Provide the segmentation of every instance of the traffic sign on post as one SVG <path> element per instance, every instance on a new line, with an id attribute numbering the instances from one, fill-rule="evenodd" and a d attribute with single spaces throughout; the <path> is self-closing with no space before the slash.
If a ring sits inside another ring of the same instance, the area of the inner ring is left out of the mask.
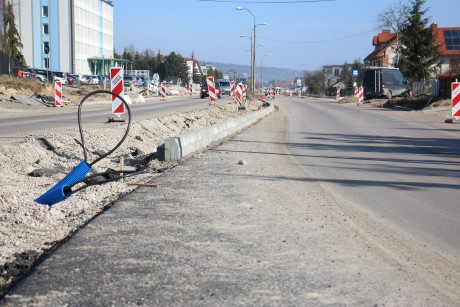
<path id="1" fill-rule="evenodd" d="M 110 69 L 111 87 L 111 91 L 117 94 L 121 97 L 124 97 L 123 70 L 123 68 L 119 67 L 111 67 Z M 113 95 L 112 96 L 112 113 L 118 116 L 119 116 L 125 113 L 125 107 L 121 99 Z"/>
<path id="2" fill-rule="evenodd" d="M 460 118 L 460 82 L 453 82 L 451 86 L 452 86 L 452 117 L 456 118 L 456 119 Z"/>

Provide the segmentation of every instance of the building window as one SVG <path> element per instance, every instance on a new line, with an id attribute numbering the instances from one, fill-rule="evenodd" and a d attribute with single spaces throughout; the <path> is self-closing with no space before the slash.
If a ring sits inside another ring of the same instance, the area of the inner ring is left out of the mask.
<path id="1" fill-rule="evenodd" d="M 50 49 L 49 44 L 49 42 L 44 42 L 43 45 L 43 51 L 45 54 L 49 54 Z"/>
<path id="2" fill-rule="evenodd" d="M 49 69 L 49 58 L 44 58 L 44 67 L 45 69 Z"/>
<path id="3" fill-rule="evenodd" d="M 48 16 L 48 6 L 43 6 L 42 9 L 43 16 L 41 16 L 47 18 Z"/>
<path id="4" fill-rule="evenodd" d="M 43 34 L 48 35 L 49 33 L 48 23 L 44 23 L 43 26 Z"/>
<path id="5" fill-rule="evenodd" d="M 334 69 L 334 75 L 335 77 L 339 77 L 340 75 L 340 69 L 336 69 L 338 68 Z"/>

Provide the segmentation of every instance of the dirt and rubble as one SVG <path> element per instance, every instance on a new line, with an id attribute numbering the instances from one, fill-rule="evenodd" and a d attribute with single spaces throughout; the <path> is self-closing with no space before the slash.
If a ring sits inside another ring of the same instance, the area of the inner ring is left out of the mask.
<path id="1" fill-rule="evenodd" d="M 107 158 L 94 165 L 93 171 L 98 173 L 108 170 L 120 170 L 122 163 L 124 172 L 145 169 L 144 173 L 118 181 L 92 186 L 62 202 L 50 207 L 38 204 L 33 201 L 60 180 L 83 159 L 78 127 L 57 131 L 36 133 L 12 137 L 0 137 L 0 165 L 2 169 L 0 179 L 0 296 L 19 277 L 24 274 L 43 253 L 51 250 L 59 243 L 107 208 L 117 199 L 135 189 L 137 185 L 127 184 L 151 182 L 160 173 L 177 163 L 161 162 L 156 158 L 156 150 L 168 137 L 203 127 L 250 112 L 250 110 L 235 112 L 225 105 L 220 107 L 205 107 L 201 109 L 177 114 L 172 113 L 162 117 L 133 121 L 128 137 L 121 147 Z M 13 80 L 7 77 L 6 82 L 0 78 L 0 113 L 2 118 L 30 114 L 45 114 L 49 108 L 24 105 L 12 98 L 14 94 L 31 95 L 51 95 L 53 90 L 49 85 L 27 80 Z M 88 151 L 88 160 L 92 161 L 100 155 L 110 150 L 123 135 L 126 128 L 126 123 L 101 123 L 97 128 L 85 129 L 85 140 Z M 64 96 L 76 102 L 89 92 L 64 89 Z M 258 105 L 252 103 L 252 109 L 257 109 Z"/>
<path id="2" fill-rule="evenodd" d="M 158 118 L 135 120 L 132 125 L 129 136 L 120 148 L 109 157 L 94 165 L 94 171 L 119 170 L 123 159 L 124 171 L 145 169 L 144 173 L 118 181 L 89 187 L 82 193 L 77 193 L 65 201 L 50 207 L 36 204 L 34 200 L 61 179 L 83 159 L 77 127 L 57 132 L 42 132 L 11 138 L 0 137 L 0 165 L 2 169 L 0 180 L 0 296 L 42 256 L 109 207 L 119 198 L 135 189 L 136 185 L 127 184 L 154 182 L 154 178 L 169 168 L 174 167 L 175 163 L 160 162 L 156 157 L 156 149 L 168 137 L 196 129 L 243 114 L 245 112 L 234 113 L 231 109 L 207 107 L 202 109 L 178 114 L 171 114 Z M 22 105 L 13 98 L 13 94 L 20 93 L 24 95 L 52 95 L 53 91 L 50 85 L 33 82 L 29 85 L 13 80 L 0 78 L 0 113 L 4 116 L 12 117 L 27 114 L 43 113 L 47 108 Z M 109 151 L 123 134 L 126 127 L 124 123 L 102 123 L 98 128 L 85 130 L 85 139 L 89 154 L 89 161 L 92 161 L 102 153 Z M 432 102 L 425 101 L 419 102 L 430 106 L 422 111 L 402 112 L 392 112 L 392 115 L 435 125 L 446 125 L 442 118 L 447 117 L 450 110 L 446 105 L 448 100 Z M 64 89 L 64 97 L 75 104 L 92 89 L 73 89 Z M 365 103 L 376 107 L 393 106 L 387 101 L 376 101 Z M 460 129 L 460 125 L 451 125 L 452 129 Z M 260 106 L 253 104 L 254 110 Z"/>

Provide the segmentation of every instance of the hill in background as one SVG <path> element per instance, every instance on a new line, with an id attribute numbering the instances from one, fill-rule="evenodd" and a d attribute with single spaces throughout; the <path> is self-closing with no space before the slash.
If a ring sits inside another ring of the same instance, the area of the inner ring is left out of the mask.
<path id="1" fill-rule="evenodd" d="M 280 81 L 286 80 L 287 81 L 294 81 L 295 78 L 301 76 L 301 72 L 299 70 L 295 70 L 283 68 L 278 68 L 266 66 L 264 64 L 262 72 L 263 74 L 262 76 L 265 84 L 273 80 Z M 250 76 L 251 70 L 250 65 L 231 64 L 225 63 L 216 62 L 208 61 L 204 61 L 201 65 L 207 64 L 212 65 L 221 71 L 225 74 L 229 74 L 232 79 L 233 77 L 233 72 L 230 71 L 237 70 L 236 78 L 244 78 Z M 256 67 L 256 76 L 257 82 L 260 82 L 261 74 L 260 60 Z"/>

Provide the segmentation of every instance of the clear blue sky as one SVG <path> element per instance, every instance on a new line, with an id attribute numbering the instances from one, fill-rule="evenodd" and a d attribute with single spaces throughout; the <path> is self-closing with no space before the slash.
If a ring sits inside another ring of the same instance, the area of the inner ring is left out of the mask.
<path id="1" fill-rule="evenodd" d="M 309 3 L 262 4 L 253 2 L 270 1 L 286 2 L 289 0 L 249 0 L 213 2 L 194 0 L 114 0 L 114 36 L 116 52 L 121 53 L 125 47 L 132 46 L 140 52 L 148 48 L 166 54 L 173 51 L 189 58 L 194 51 L 196 58 L 201 61 L 230 63 L 250 65 L 250 53 L 244 49 L 250 49 L 250 40 L 239 35 L 250 35 L 254 18 L 246 11 L 239 11 L 234 8 L 240 6 L 247 8 L 255 15 L 257 24 L 267 22 L 267 26 L 257 26 L 257 44 L 265 44 L 257 48 L 257 66 L 263 56 L 263 65 L 298 70 L 316 70 L 324 65 L 349 63 L 358 58 L 362 60 L 373 50 L 372 37 L 378 33 L 376 18 L 378 12 L 384 10 L 397 0 L 343 0 Z M 427 0 L 425 8 L 429 9 L 427 16 L 440 27 L 460 26 L 459 8 L 460 4 L 459 0 Z"/>

